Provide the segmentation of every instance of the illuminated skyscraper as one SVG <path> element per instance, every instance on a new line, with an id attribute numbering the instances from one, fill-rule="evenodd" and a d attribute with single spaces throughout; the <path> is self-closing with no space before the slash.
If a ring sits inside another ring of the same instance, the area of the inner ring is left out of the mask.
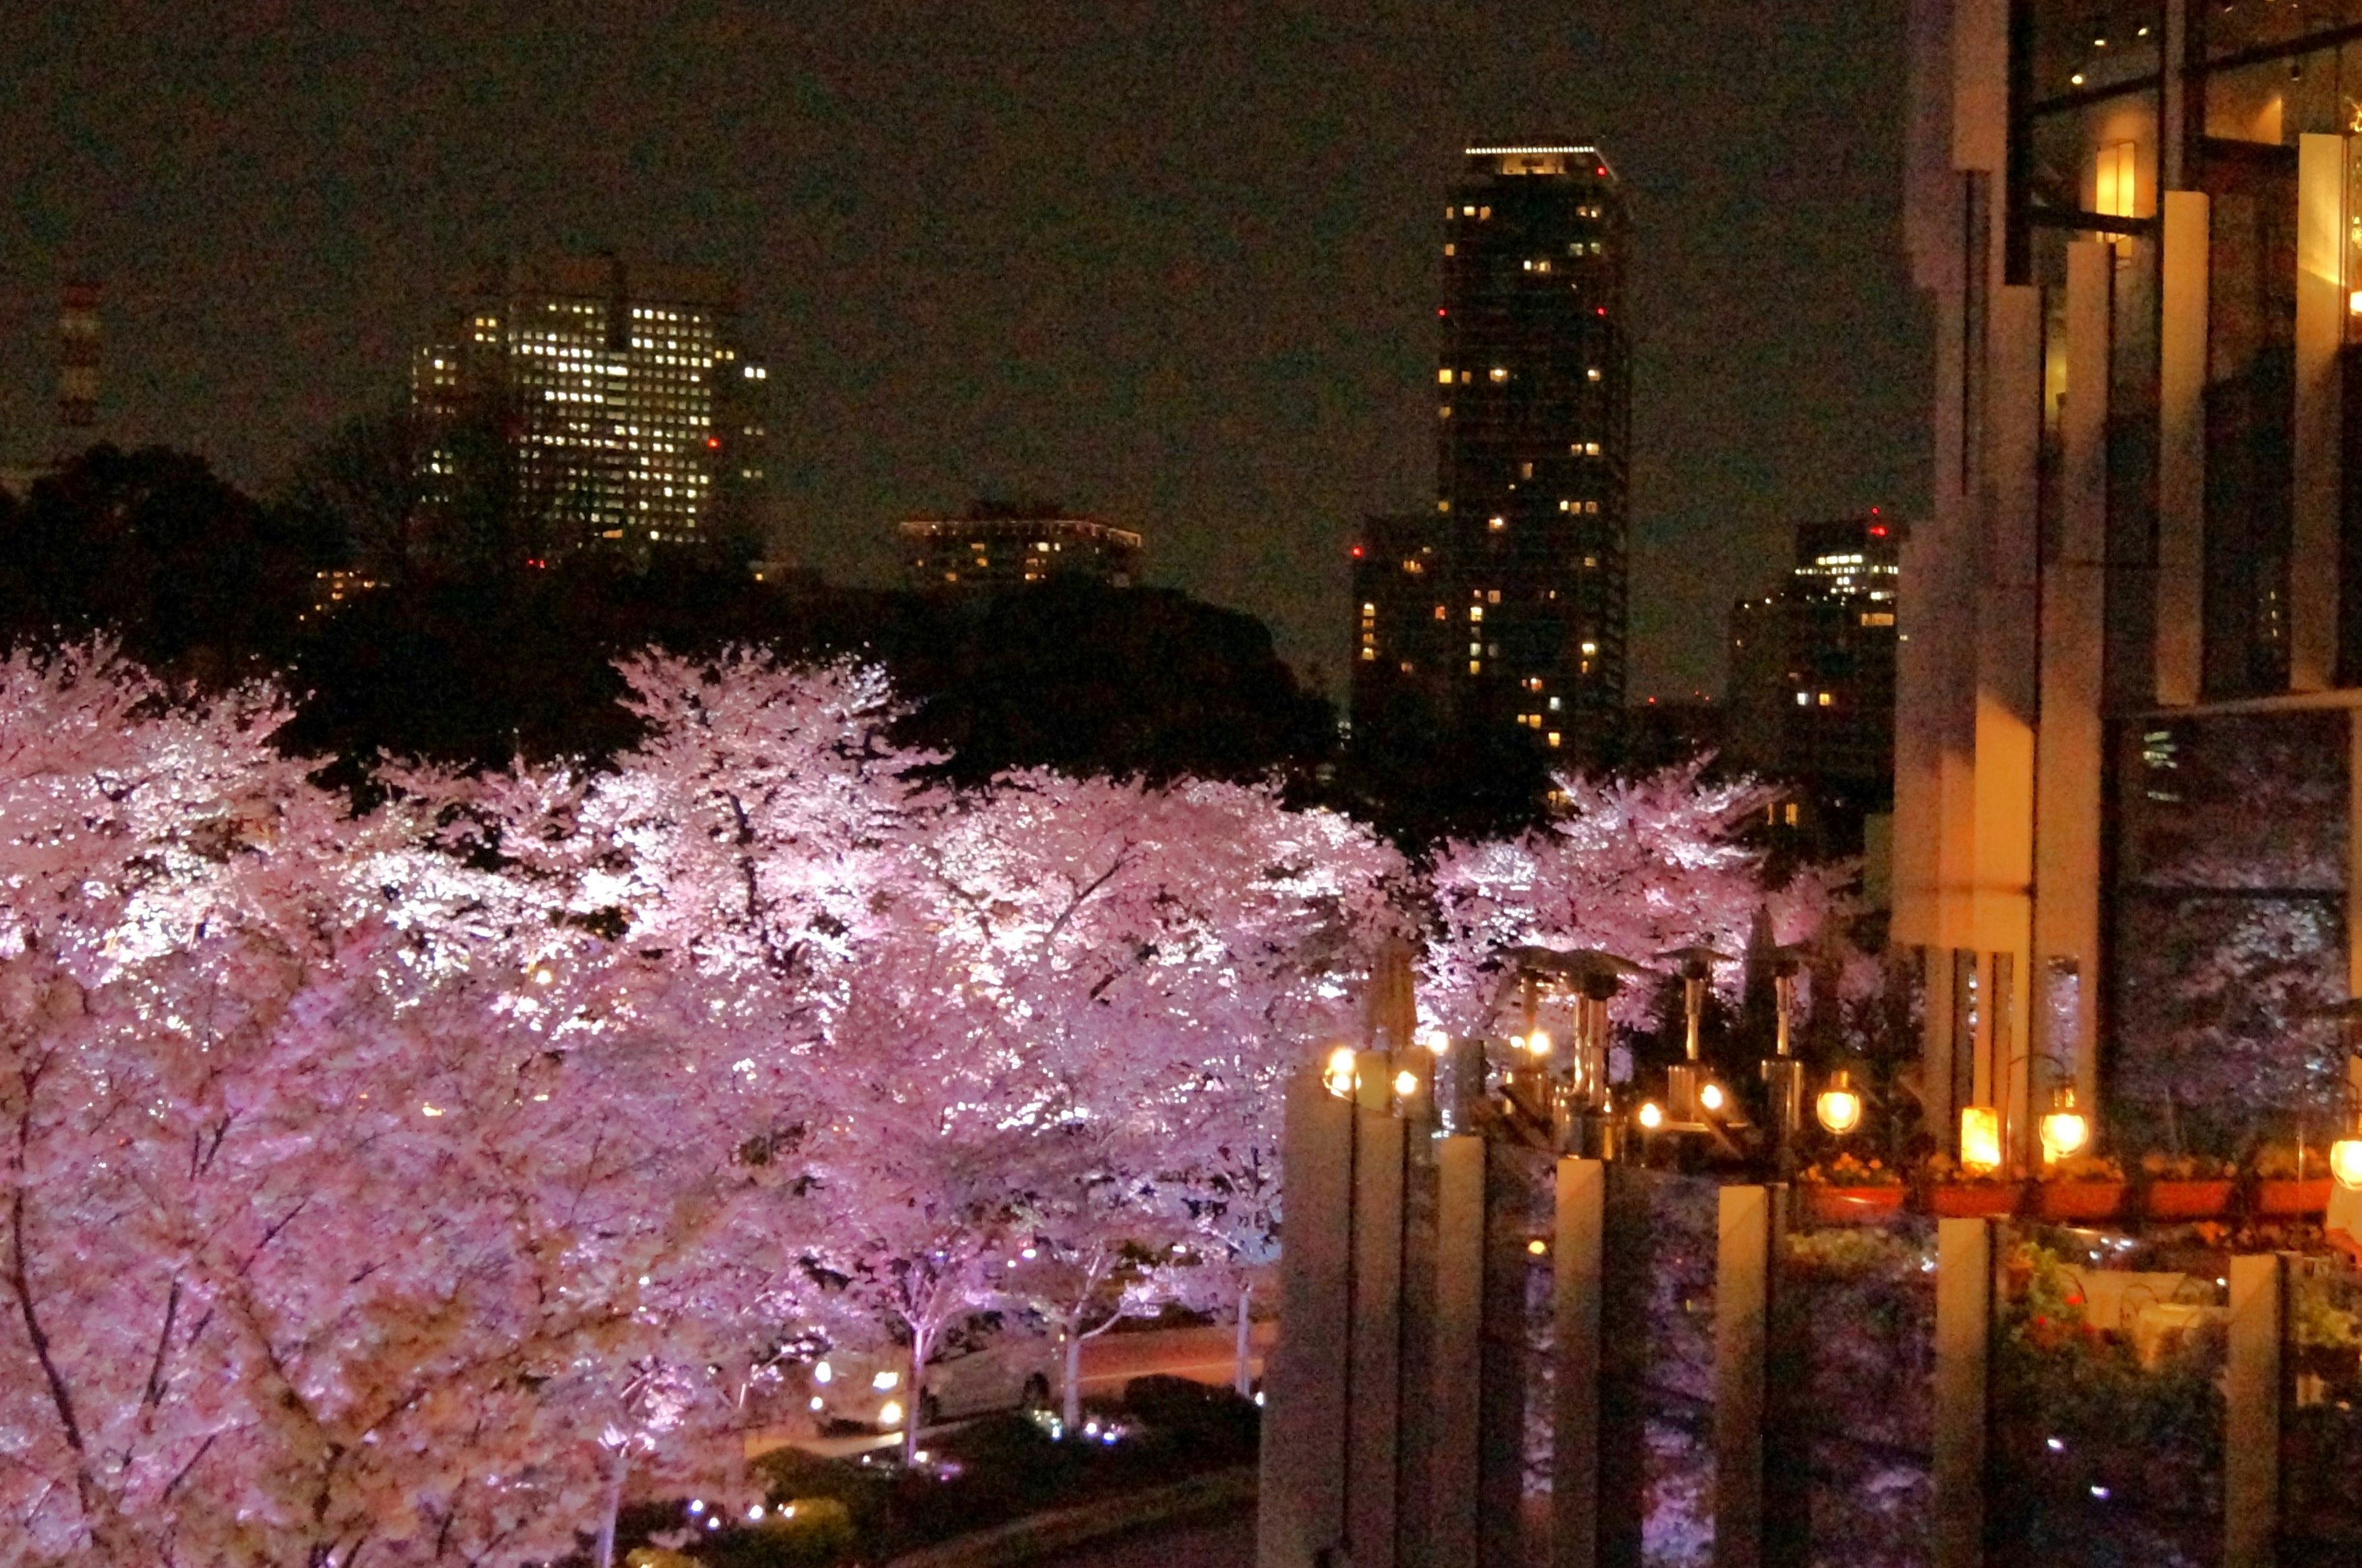
<path id="1" fill-rule="evenodd" d="M 671 545 L 759 544 L 757 503 L 765 478 L 767 368 L 743 351 L 737 340 L 735 286 L 723 275 L 701 269 L 646 266 L 602 257 L 542 259 L 486 266 L 467 281 L 439 339 L 415 356 L 413 403 L 431 429 L 424 487 L 429 507 L 454 513 L 497 496 L 530 556 L 602 547 L 637 557 Z"/>
<path id="2" fill-rule="evenodd" d="M 1629 359 L 1624 305 L 1627 229 L 1622 193 L 1603 155 L 1587 146 L 1473 147 L 1444 207 L 1439 360 L 1434 386 L 1439 436 L 1437 498 L 1432 514 L 1371 520 L 1354 547 L 1356 733 L 1380 733 L 1412 707 L 1453 728 L 1509 726 L 1530 734 L 1534 745 L 1572 761 L 1595 758 L 1616 740 L 1625 692 Z"/>

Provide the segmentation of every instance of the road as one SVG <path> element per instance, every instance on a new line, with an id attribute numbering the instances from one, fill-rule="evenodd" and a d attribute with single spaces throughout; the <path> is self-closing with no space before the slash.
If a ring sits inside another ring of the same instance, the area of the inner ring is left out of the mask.
<path id="1" fill-rule="evenodd" d="M 1239 1516 L 1169 1532 L 1147 1531 L 1043 1562 L 1039 1568 L 1253 1568 L 1255 1558 L 1255 1522 L 1252 1510 Z"/>
<path id="2" fill-rule="evenodd" d="M 1235 1329 L 1231 1326 L 1208 1327 L 1109 1333 L 1083 1342 L 1081 1360 L 1081 1384 L 1085 1396 L 1115 1396 L 1133 1378 L 1153 1374 L 1177 1376 L 1226 1386 L 1235 1375 Z M 900 1441 L 894 1434 L 820 1437 L 808 1428 L 778 1427 L 748 1432 L 745 1451 L 749 1457 L 788 1444 L 824 1457 L 844 1458 Z M 1276 1338 L 1277 1323 L 1266 1321 L 1253 1325 L 1250 1342 L 1250 1374 L 1260 1376 L 1264 1353 Z"/>

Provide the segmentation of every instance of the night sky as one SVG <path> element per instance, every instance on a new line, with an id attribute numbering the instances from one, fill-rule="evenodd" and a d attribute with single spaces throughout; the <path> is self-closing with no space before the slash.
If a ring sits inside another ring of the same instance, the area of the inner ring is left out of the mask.
<path id="1" fill-rule="evenodd" d="M 956 508 L 981 489 L 1045 496 L 1149 535 L 1150 578 L 1266 616 L 1287 655 L 1339 681 L 1347 636 L 1344 544 L 1361 513 L 1431 505 L 1433 315 L 1441 191 L 1467 141 L 1570 136 L 1601 144 L 1628 186 L 1636 216 L 1635 696 L 1718 683 L 1727 601 L 1772 580 L 1793 520 L 1923 502 L 1927 334 L 1899 250 L 1904 6 L 1671 0 L 1608 5 L 881 3 L 125 3 L 0 6 L 0 460 L 47 453 L 56 284 L 78 269 L 106 288 L 105 435 L 190 447 L 259 489 L 342 417 L 394 402 L 440 291 L 468 256 L 567 247 L 726 266 L 744 277 L 750 339 L 772 362 L 775 501 L 784 550 L 838 577 L 884 578 L 896 516 Z"/>

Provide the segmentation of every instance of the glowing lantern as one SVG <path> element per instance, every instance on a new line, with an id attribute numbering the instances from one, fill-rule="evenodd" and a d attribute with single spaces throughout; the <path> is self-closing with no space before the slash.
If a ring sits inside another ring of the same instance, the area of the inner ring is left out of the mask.
<path id="1" fill-rule="evenodd" d="M 1538 1058 L 1549 1055 L 1552 1046 L 1552 1042 L 1549 1034 L 1537 1029 L 1526 1038 L 1526 1047 L 1529 1054 Z"/>
<path id="2" fill-rule="evenodd" d="M 1352 1046 L 1340 1045 L 1330 1054 L 1324 1073 L 1324 1080 L 1330 1092 L 1341 1098 L 1352 1098 L 1356 1085 L 1356 1053 Z"/>
<path id="3" fill-rule="evenodd" d="M 1638 1108 L 1637 1120 L 1643 1130 L 1653 1132 L 1663 1126 L 1664 1112 L 1661 1107 L 1653 1101 L 1645 1101 Z"/>
<path id="4" fill-rule="evenodd" d="M 1699 1091 L 1699 1103 L 1707 1112 L 1719 1112 L 1724 1107 L 1726 1099 L 1724 1091 L 1717 1083 L 1707 1081 Z"/>
<path id="5" fill-rule="evenodd" d="M 2072 1088 L 2062 1087 L 2056 1091 L 2051 1110 L 2042 1117 L 2039 1125 L 2039 1137 L 2046 1161 L 2053 1163 L 2076 1154 L 2088 1144 L 2091 1135 L 2090 1121 L 2077 1110 Z"/>
<path id="6" fill-rule="evenodd" d="M 2330 1170 L 2338 1185 L 2349 1190 L 2362 1190 L 2362 1117 L 2349 1122 L 2345 1134 L 2332 1143 L 2329 1152 Z"/>
<path id="7" fill-rule="evenodd" d="M 1407 1099 L 1416 1096 L 1419 1088 L 1419 1080 L 1417 1074 L 1407 1068 L 1396 1074 L 1393 1085 L 1396 1095 L 1399 1098 Z"/>
<path id="8" fill-rule="evenodd" d="M 1991 1174 L 2000 1169 L 2003 1164 L 2000 1110 L 1992 1106 L 1968 1106 L 1960 1111 L 1960 1165 L 1974 1174 Z"/>
<path id="9" fill-rule="evenodd" d="M 1816 1099 L 1816 1113 L 1822 1126 L 1835 1137 L 1848 1136 L 1860 1125 L 1864 1110 L 1863 1097 L 1852 1087 L 1848 1070 L 1838 1069 L 1833 1072 L 1827 1084 Z"/>

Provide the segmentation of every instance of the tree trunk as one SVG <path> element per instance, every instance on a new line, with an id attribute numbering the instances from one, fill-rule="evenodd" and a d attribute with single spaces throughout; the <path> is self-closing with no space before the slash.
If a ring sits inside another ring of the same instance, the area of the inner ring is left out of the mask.
<path id="1" fill-rule="evenodd" d="M 608 1478 L 602 1496 L 594 1559 L 595 1568 L 613 1568 L 615 1541 L 620 1505 L 628 1469 L 628 1445 L 619 1445 L 612 1453 Z"/>
<path id="2" fill-rule="evenodd" d="M 1242 1287 L 1237 1302 L 1234 1376 L 1234 1389 L 1242 1397 L 1250 1397 L 1252 1390 L 1251 1347 L 1251 1310 L 1253 1289 L 1252 1285 Z"/>
<path id="3" fill-rule="evenodd" d="M 1069 1434 L 1079 1427 L 1081 1420 L 1081 1386 L 1079 1366 L 1081 1338 L 1070 1321 L 1063 1330 L 1064 1356 L 1062 1378 L 1062 1421 L 1065 1429 Z"/>
<path id="4" fill-rule="evenodd" d="M 902 1457 L 906 1465 L 915 1464 L 919 1449 L 921 1423 L 926 1400 L 926 1369 L 932 1336 L 913 1331 L 909 1377 L 906 1381 L 908 1392 L 903 1426 Z"/>

